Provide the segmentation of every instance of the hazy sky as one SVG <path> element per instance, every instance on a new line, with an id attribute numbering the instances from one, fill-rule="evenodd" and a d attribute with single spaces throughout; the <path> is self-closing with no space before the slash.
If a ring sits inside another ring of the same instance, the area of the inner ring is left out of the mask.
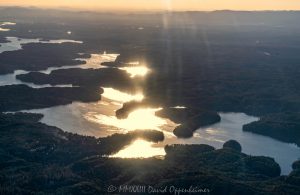
<path id="1" fill-rule="evenodd" d="M 218 10 L 222 9 L 243 10 L 300 10 L 300 0 L 0 0 L 0 5 L 8 5 L 31 6 L 56 7 L 69 7 L 83 9 L 94 9 L 105 10 L 109 9 L 122 10 L 137 10 L 135 9 L 146 10 L 156 9 L 163 10 Z"/>

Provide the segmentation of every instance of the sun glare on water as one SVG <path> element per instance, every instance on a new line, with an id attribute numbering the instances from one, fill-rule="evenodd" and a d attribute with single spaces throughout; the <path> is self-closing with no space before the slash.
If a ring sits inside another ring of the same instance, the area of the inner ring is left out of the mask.
<path id="1" fill-rule="evenodd" d="M 103 61 L 108 62 L 114 62 L 120 54 L 109 54 L 105 52 L 102 54 L 101 53 L 101 57 Z"/>
<path id="2" fill-rule="evenodd" d="M 137 130 L 148 130 L 146 129 L 163 131 L 168 134 L 168 129 L 165 128 L 171 126 L 172 130 L 176 124 L 166 119 L 157 116 L 154 114 L 162 108 L 140 108 L 130 113 L 126 119 L 119 119 L 113 114 L 105 114 L 97 112 L 90 112 L 85 115 L 84 114 L 84 118 L 89 121 L 94 123 L 104 125 L 110 127 L 115 131 L 126 133 L 127 132 Z M 144 140 L 138 139 L 133 142 L 128 146 L 121 150 L 116 154 L 109 157 L 124 158 L 147 158 L 155 156 L 164 156 L 165 152 L 163 147 L 155 147 L 153 143 Z M 142 101 L 144 97 L 142 93 L 132 94 L 125 93 L 112 88 L 104 88 L 104 92 L 102 96 L 109 101 L 110 101 L 122 104 L 133 100 L 138 101 Z"/>
<path id="3" fill-rule="evenodd" d="M 111 126 L 126 130 L 126 131 L 141 130 L 151 129 L 154 130 L 161 130 L 160 126 L 166 125 L 168 124 L 166 120 L 162 118 L 155 116 L 155 112 L 161 109 L 145 108 L 147 109 L 139 109 L 134 111 L 129 114 L 128 118 L 124 119 L 119 119 L 115 116 L 108 116 L 100 114 L 88 117 L 87 119 L 94 122 L 107 125 L 107 126 Z"/>
<path id="4" fill-rule="evenodd" d="M 155 115 L 155 111 L 156 112 L 162 108 L 140 108 L 130 113 L 126 119 L 119 119 L 114 115 L 106 115 L 102 113 L 93 112 L 85 115 L 84 117 L 89 121 L 95 123 L 102 124 L 108 126 L 114 127 L 126 132 L 136 130 L 144 130 L 148 129 L 155 130 L 162 130 L 161 127 L 168 125 L 172 125 L 167 119 L 161 118 Z M 102 96 L 107 99 L 120 104 L 121 105 L 126 102 L 133 101 L 131 100 L 139 101 L 143 100 L 144 97 L 142 93 L 134 94 L 130 94 L 119 91 L 112 88 L 104 88 L 104 92 Z M 115 109 L 122 108 L 120 107 Z"/>
<path id="5" fill-rule="evenodd" d="M 7 32 L 5 31 L 10 31 L 10 29 L 8 28 L 1 28 L 1 26 L 9 26 L 16 25 L 16 23 L 10 22 L 0 22 L 0 31 Z"/>
<path id="6" fill-rule="evenodd" d="M 119 69 L 124 70 L 129 74 L 130 74 L 131 79 L 132 78 L 137 77 L 137 76 L 142 77 L 148 74 L 150 70 L 150 69 L 144 66 L 132 66 L 128 67 L 124 67 Z"/>
<path id="7" fill-rule="evenodd" d="M 116 90 L 112 88 L 104 88 L 104 94 L 103 92 L 102 96 L 108 99 L 124 103 L 126 102 L 133 101 L 140 101 L 144 99 L 144 98 L 143 94 L 140 93 L 133 95 L 121 92 L 121 91 Z"/>
<path id="8" fill-rule="evenodd" d="M 0 31 L 6 32 L 11 30 L 6 28 L 1 28 L 0 26 Z"/>
<path id="9" fill-rule="evenodd" d="M 111 156 L 111 157 L 120 158 L 147 158 L 155 156 L 163 156 L 165 155 L 165 151 L 164 148 L 158 147 L 153 147 L 153 143 L 138 139 L 131 144 L 125 148 L 121 150 L 116 154 Z"/>
<path id="10" fill-rule="evenodd" d="M 184 106 L 175 106 L 177 107 L 172 107 L 170 108 L 181 109 L 186 109 L 186 107 Z"/>
<path id="11" fill-rule="evenodd" d="M 102 68 L 107 68 L 107 67 L 102 65 L 101 62 L 112 62 L 116 60 L 119 55 L 120 54 L 109 54 L 103 53 L 105 54 L 100 53 L 102 54 L 91 54 L 91 57 L 89 58 L 76 58 L 76 60 L 80 60 L 85 62 L 85 64 L 80 67 L 83 68 L 91 68 L 95 69 Z"/>

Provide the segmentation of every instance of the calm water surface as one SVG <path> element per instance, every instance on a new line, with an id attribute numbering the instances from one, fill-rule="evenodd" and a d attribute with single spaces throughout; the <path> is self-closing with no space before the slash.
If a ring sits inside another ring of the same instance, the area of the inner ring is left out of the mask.
<path id="1" fill-rule="evenodd" d="M 283 175 L 291 172 L 291 164 L 300 157 L 300 150 L 296 145 L 284 143 L 271 138 L 247 132 L 242 132 L 242 125 L 258 120 L 258 118 L 241 113 L 220 113 L 221 118 L 221 122 L 217 124 L 203 128 L 198 129 L 195 133 L 193 138 L 187 139 L 179 139 L 173 135 L 172 131 L 177 125 L 168 119 L 157 117 L 154 112 L 162 108 L 156 108 L 138 109 L 131 113 L 127 119 L 117 119 L 115 116 L 115 111 L 122 107 L 123 103 L 133 100 L 141 101 L 144 98 L 142 92 L 135 94 L 127 94 L 111 88 L 104 88 L 104 92 L 102 100 L 98 102 L 86 103 L 74 102 L 70 105 L 53 107 L 44 109 L 28 110 L 25 112 L 45 114 L 41 122 L 48 125 L 55 126 L 69 132 L 99 137 L 103 137 L 117 133 L 125 133 L 133 130 L 144 129 L 156 129 L 164 132 L 166 138 L 163 142 L 156 144 L 142 140 L 137 140 L 117 153 L 113 157 L 131 158 L 148 157 L 159 155 L 165 155 L 164 146 L 167 144 L 206 144 L 211 145 L 217 148 L 221 148 L 224 142 L 234 139 L 241 143 L 244 153 L 255 155 L 260 155 L 274 157 L 276 161 L 281 165 Z M 78 59 L 86 62 L 85 64 L 74 66 L 52 67 L 40 72 L 48 74 L 57 69 L 78 68 L 108 68 L 101 65 L 101 62 L 108 61 L 113 61 L 117 58 L 118 54 L 103 54 L 92 54 L 90 59 Z M 81 43 L 83 42 L 68 40 L 58 40 L 42 41 L 39 39 L 21 39 L 14 37 L 7 37 L 8 43 L 2 43 L 0 49 L 0 53 L 7 51 L 14 51 L 22 49 L 22 45 L 30 43 L 47 43 L 58 44 L 66 42 Z M 28 72 L 19 69 L 12 74 L 0 75 L 0 86 L 16 84 L 26 84 L 31 87 L 37 88 L 46 87 L 50 87 L 50 85 L 36 85 L 28 83 L 24 83 L 16 79 L 16 75 Z M 149 73 L 150 69 L 136 62 L 120 69 L 125 70 L 132 79 L 144 76 Z M 185 107 L 181 105 L 174 108 L 181 109 Z M 71 86 L 60 86 L 63 87 L 73 87 Z"/>
<path id="2" fill-rule="evenodd" d="M 68 40 L 64 39 L 52 40 L 44 41 L 40 39 L 26 39 L 15 37 L 6 37 L 7 41 L 6 43 L 0 43 L 0 53 L 2 53 L 8 51 L 14 51 L 21 50 L 23 45 L 32 43 L 36 43 L 53 44 L 72 43 L 82 44 L 83 43 L 82 41 Z"/>

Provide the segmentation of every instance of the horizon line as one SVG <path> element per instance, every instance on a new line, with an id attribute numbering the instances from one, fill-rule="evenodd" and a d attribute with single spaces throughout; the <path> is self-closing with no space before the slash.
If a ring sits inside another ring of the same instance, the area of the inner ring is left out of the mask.
<path id="1" fill-rule="evenodd" d="M 178 10 L 158 9 L 126 9 L 128 10 L 122 9 L 105 9 L 97 8 L 93 9 L 81 8 L 72 7 L 58 6 L 32 6 L 4 5 L 0 5 L 0 8 L 13 8 L 34 9 L 50 10 L 65 11 L 71 11 L 75 12 L 79 11 L 88 12 L 99 12 L 97 13 L 106 12 L 156 12 L 171 12 L 169 13 L 176 12 L 226 12 L 224 11 L 233 12 L 299 12 L 300 10 L 300 9 L 277 9 L 279 10 L 271 9 L 255 9 L 251 10 L 241 9 L 226 9 L 206 10 L 189 10 L 191 9 L 182 10 L 176 9 Z"/>

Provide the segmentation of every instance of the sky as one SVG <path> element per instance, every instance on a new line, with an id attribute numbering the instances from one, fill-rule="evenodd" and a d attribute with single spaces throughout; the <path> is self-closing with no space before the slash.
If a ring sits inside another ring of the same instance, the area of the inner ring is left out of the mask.
<path id="1" fill-rule="evenodd" d="M 53 8 L 57 7 L 61 7 L 77 9 L 92 10 L 172 10 L 176 11 L 193 10 L 202 10 L 206 11 L 227 9 L 234 10 L 300 10 L 300 0 L 0 0 L 0 5 L 7 6 L 26 6 L 49 7 Z"/>

